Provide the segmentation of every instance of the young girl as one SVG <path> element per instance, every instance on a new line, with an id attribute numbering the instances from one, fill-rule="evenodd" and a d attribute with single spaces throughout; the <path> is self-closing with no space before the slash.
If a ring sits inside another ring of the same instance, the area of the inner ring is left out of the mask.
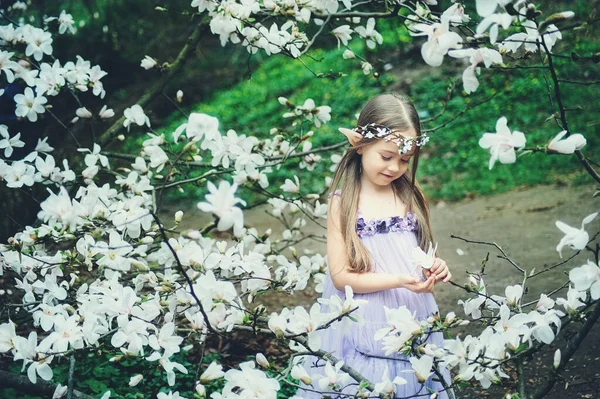
<path id="1" fill-rule="evenodd" d="M 331 186 L 327 231 L 327 254 L 329 267 L 324 287 L 323 298 L 336 294 L 343 299 L 345 286 L 350 286 L 355 294 L 353 298 L 368 300 L 356 313 L 366 321 L 362 326 L 354 323 L 349 330 L 331 329 L 321 330 L 321 349 L 333 355 L 374 383 L 381 382 L 386 368 L 390 381 L 398 375 L 409 382 L 396 387 L 396 398 L 418 395 L 429 397 L 428 387 L 436 391 L 443 391 L 442 385 L 431 377 L 424 385 L 418 382 L 410 364 L 407 357 L 400 354 L 385 355 L 381 341 L 374 341 L 375 332 L 388 326 L 384 306 L 395 309 L 403 305 L 415 314 L 415 320 L 424 320 L 439 310 L 432 293 L 437 282 L 449 282 L 451 275 L 445 262 L 438 257 L 429 271 L 415 266 L 412 260 L 413 249 L 418 246 L 426 251 L 432 240 L 427 202 L 415 179 L 420 148 L 427 142 L 427 137 L 421 133 L 418 115 L 410 99 L 402 95 L 384 94 L 371 99 L 360 113 L 357 129 L 340 129 L 350 143 L 338 167 Z M 304 366 L 310 376 L 318 374 L 325 376 L 324 361 L 313 357 L 307 359 Z M 298 395 L 304 398 L 319 398 L 333 390 L 327 389 L 321 393 L 299 390 Z M 440 333 L 429 336 L 428 341 L 442 347 L 443 339 Z M 342 392 L 352 395 L 358 389 L 355 384 L 346 387 Z M 448 372 L 443 372 L 447 385 L 451 383 Z M 313 379 L 313 386 L 307 388 L 319 390 L 319 384 Z M 440 392 L 438 398 L 447 398 L 446 392 Z M 322 304 L 322 311 L 327 311 L 327 306 Z"/>

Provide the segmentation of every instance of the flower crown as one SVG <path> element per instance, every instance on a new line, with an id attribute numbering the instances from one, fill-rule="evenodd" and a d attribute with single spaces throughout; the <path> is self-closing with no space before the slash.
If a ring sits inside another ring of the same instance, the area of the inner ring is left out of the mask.
<path id="1" fill-rule="evenodd" d="M 374 123 L 370 123 L 364 126 L 358 126 L 352 130 L 367 139 L 378 138 L 382 138 L 386 141 L 391 141 L 398 145 L 399 149 L 398 151 L 401 156 L 411 151 L 413 143 L 419 147 L 425 145 L 429 140 L 429 136 L 425 133 L 416 137 L 408 137 L 392 131 L 389 127 Z"/>

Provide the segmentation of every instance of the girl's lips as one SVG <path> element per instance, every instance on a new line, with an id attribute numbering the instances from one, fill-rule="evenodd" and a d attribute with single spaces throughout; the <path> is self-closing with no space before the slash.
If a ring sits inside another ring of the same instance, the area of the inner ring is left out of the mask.
<path id="1" fill-rule="evenodd" d="M 382 175 L 389 179 L 393 179 L 395 177 L 393 176 L 392 176 L 385 174 L 382 173 Z"/>

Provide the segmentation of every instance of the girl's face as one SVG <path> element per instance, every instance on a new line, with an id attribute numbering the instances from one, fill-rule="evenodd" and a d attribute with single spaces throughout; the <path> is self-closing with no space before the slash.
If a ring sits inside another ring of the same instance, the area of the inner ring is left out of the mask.
<path id="1" fill-rule="evenodd" d="M 411 158 L 413 157 L 416 146 L 414 145 L 409 153 L 401 155 L 398 152 L 398 146 L 392 142 L 387 142 L 383 139 L 379 139 L 364 147 L 359 148 L 357 152 L 362 155 L 361 163 L 362 167 L 362 178 L 367 180 L 368 182 L 377 186 L 386 186 L 403 175 L 408 169 Z M 413 130 L 401 134 L 405 136 L 416 137 L 416 132 Z"/>

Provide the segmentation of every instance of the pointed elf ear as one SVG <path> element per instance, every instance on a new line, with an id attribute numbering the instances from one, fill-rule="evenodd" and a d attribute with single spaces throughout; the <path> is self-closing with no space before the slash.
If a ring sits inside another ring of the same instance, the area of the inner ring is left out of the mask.
<path id="1" fill-rule="evenodd" d="M 338 130 L 345 135 L 349 142 L 352 146 L 355 146 L 362 140 L 363 136 L 355 131 L 350 129 L 344 128 L 339 128 Z"/>

